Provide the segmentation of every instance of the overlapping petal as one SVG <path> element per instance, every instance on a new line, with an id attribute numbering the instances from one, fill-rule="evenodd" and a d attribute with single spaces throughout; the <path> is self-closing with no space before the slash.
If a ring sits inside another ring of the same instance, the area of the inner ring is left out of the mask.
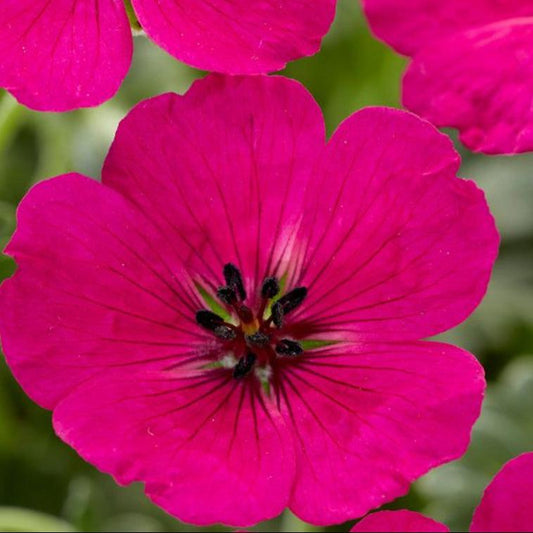
<path id="1" fill-rule="evenodd" d="M 510 18 L 533 16 L 533 5 L 526 0 L 410 0 L 362 0 L 364 9 L 374 33 L 401 53 L 411 56 L 426 46 L 432 41 L 466 30 Z"/>
<path id="2" fill-rule="evenodd" d="M 439 126 L 451 126 L 459 129 L 461 141 L 472 150 L 491 154 L 524 152 L 533 150 L 533 16 L 501 22 L 440 40 L 425 48 L 415 56 L 404 78 L 404 92 L 403 99 L 405 106 Z"/>
<path id="3" fill-rule="evenodd" d="M 311 8 L 305 0 L 262 0 L 251 3 L 247 0 L 131 0 L 137 15 L 144 29 L 153 40 L 171 54 L 190 65 L 206 70 L 236 74 L 255 74 L 281 70 L 288 61 L 313 54 L 319 49 L 321 39 L 328 30 L 334 16 L 336 0 L 314 0 Z"/>
<path id="4" fill-rule="evenodd" d="M 533 65 L 533 4 L 526 0 L 474 0 L 470 1 L 452 0 L 444 2 L 437 0 L 364 0 L 365 11 L 375 34 L 400 52 L 413 57 L 403 83 L 403 102 L 406 107 L 439 126 L 449 126 L 459 129 L 462 142 L 470 149 L 490 154 L 511 154 L 533 150 L 533 109 L 532 105 Z"/>
<path id="5" fill-rule="evenodd" d="M 405 493 L 414 480 L 431 468 L 462 455 L 469 443 L 471 427 L 478 416 L 485 385 L 482 368 L 470 354 L 449 345 L 419 342 L 415 343 L 357 343 L 334 346 L 307 355 L 294 367 L 284 369 L 281 387 L 281 398 L 286 407 L 288 422 L 292 422 L 298 446 L 296 483 L 289 508 L 304 520 L 316 524 L 337 523 L 362 514 Z"/>
<path id="6" fill-rule="evenodd" d="M 233 380 L 227 372 L 208 376 L 204 373 L 167 370 L 163 372 L 131 372 L 113 376 L 109 375 L 80 387 L 61 403 L 54 412 L 54 426 L 58 435 L 71 445 L 86 459 L 101 469 L 114 475 L 119 482 L 128 483 L 134 480 L 146 480 L 146 493 L 157 503 L 186 522 L 202 525 L 220 522 L 242 527 L 276 516 L 286 506 L 294 476 L 294 455 L 292 439 L 279 413 L 252 388 Z"/>
<path id="7" fill-rule="evenodd" d="M 61 111 L 97 105 L 112 97 L 118 89 L 131 63 L 132 39 L 128 18 L 122 0 L 97 0 L 93 2 L 70 0 L 3 0 L 0 18 L 0 86 L 10 91 L 21 103 L 36 110 Z M 197 0 L 193 2 L 180 0 L 133 0 L 133 5 L 143 28 L 152 39 L 174 56 L 190 65 L 207 70 L 235 74 L 264 73 L 282 69 L 290 60 L 314 54 L 319 48 L 322 37 L 327 33 L 334 17 L 336 0 L 315 0 L 312 10 L 303 0 L 263 0 L 251 3 L 244 0 Z"/>
<path id="8" fill-rule="evenodd" d="M 419 513 L 406 510 L 401 510 L 397 511 L 382 511 L 368 515 L 356 524 L 350 531 L 354 533 L 379 532 L 385 533 L 390 532 L 406 533 L 411 532 L 415 533 L 420 532 L 449 532 L 450 530 L 446 526 Z"/>
<path id="9" fill-rule="evenodd" d="M 44 182 L 33 188 L 18 209 L 18 228 L 6 251 L 18 262 L 18 269 L 14 277 L 2 284 L 0 294 L 3 312 L 0 327 L 4 350 L 10 367 L 28 394 L 41 405 L 51 408 L 66 394 L 80 383 L 98 374 L 104 369 L 122 368 L 127 374 L 137 366 L 150 366 L 151 361 L 161 364 L 191 356 L 196 344 L 211 342 L 194 323 L 194 313 L 202 304 L 180 264 L 179 250 L 169 245 L 165 236 L 150 227 L 149 221 L 120 195 L 95 181 L 78 175 L 68 175 Z"/>
<path id="10" fill-rule="evenodd" d="M 533 453 L 526 453 L 506 463 L 494 478 L 485 491 L 480 504 L 474 514 L 470 531 L 475 532 L 528 532 L 533 528 Z"/>
<path id="11" fill-rule="evenodd" d="M 390 109 L 374 108 L 358 112 L 344 122 L 330 140 L 306 199 L 306 210 L 301 228 L 300 269 L 295 271 L 296 282 L 309 288 L 307 303 L 294 318 L 321 338 L 330 334 L 343 339 L 417 339 L 444 331 L 466 318 L 484 295 L 498 247 L 498 236 L 482 192 L 471 181 L 455 178 L 460 160 L 449 139 L 429 124 L 410 114 Z"/>
<path id="12" fill-rule="evenodd" d="M 165 95 L 140 103 L 121 124 L 103 170 L 103 182 L 120 192 L 153 218 L 181 252 L 189 268 L 205 280 L 206 285 L 219 283 L 223 264 L 232 262 L 239 266 L 251 295 L 266 276 L 281 272 L 290 255 L 295 234 L 302 217 L 304 196 L 316 158 L 324 150 L 324 122 L 319 108 L 308 92 L 299 83 L 282 78 L 234 78 L 213 75 L 196 83 L 185 96 Z"/>
<path id="13" fill-rule="evenodd" d="M 118 89 L 130 65 L 132 53 L 132 40 L 128 19 L 121 0 L 96 0 L 92 2 L 72 0 L 2 0 L 0 19 L 0 86 L 6 88 L 23 104 L 36 110 L 61 111 L 97 105 L 112 97 Z"/>

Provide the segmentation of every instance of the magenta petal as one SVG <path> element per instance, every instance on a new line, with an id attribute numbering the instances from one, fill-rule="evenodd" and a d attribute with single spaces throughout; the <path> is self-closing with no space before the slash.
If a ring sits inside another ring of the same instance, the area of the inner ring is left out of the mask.
<path id="1" fill-rule="evenodd" d="M 474 514 L 470 532 L 531 532 L 533 527 L 533 451 L 519 456 L 506 463 L 496 475 L 485 491 L 480 504 Z"/>
<path id="2" fill-rule="evenodd" d="M 362 0 L 365 12 L 374 33 L 380 38 L 400 52 L 407 55 L 412 55 L 432 41 L 439 39 L 457 32 L 509 18 L 533 15 L 533 4 L 528 0 Z"/>
<path id="3" fill-rule="evenodd" d="M 282 69 L 288 61 L 313 54 L 319 49 L 321 39 L 328 30 L 334 16 L 336 0 L 313 0 L 312 8 L 301 0 L 263 0 L 259 1 L 239 0 L 197 0 L 184 2 L 180 0 L 132 0 L 136 13 L 143 28 L 154 41 L 174 56 L 188 64 L 201 69 L 232 74 L 253 74 L 270 72 Z"/>
<path id="4" fill-rule="evenodd" d="M 369 533 L 374 532 L 378 533 L 409 532 L 415 533 L 420 532 L 450 532 L 449 528 L 443 524 L 427 517 L 419 513 L 406 510 L 400 510 L 396 511 L 381 511 L 368 515 L 355 525 L 350 531 L 354 533 Z"/>
<path id="5" fill-rule="evenodd" d="M 287 406 L 286 421 L 293 424 L 297 445 L 297 476 L 290 507 L 302 520 L 322 525 L 338 522 L 363 515 L 370 510 L 406 493 L 411 483 L 431 468 L 461 456 L 469 443 L 471 428 L 479 414 L 485 384 L 482 368 L 471 354 L 445 344 L 417 342 L 413 343 L 341 344 L 308 354 L 297 366 L 285 369 L 282 384 L 282 397 Z"/>
<path id="6" fill-rule="evenodd" d="M 121 0 L 97 0 L 93 2 L 70 0 L 2 0 L 0 32 L 0 86 L 10 91 L 21 103 L 36 110 L 59 111 L 97 105 L 112 97 L 118 89 L 130 65 L 132 52 L 132 38 L 126 13 Z"/>
<path id="7" fill-rule="evenodd" d="M 18 208 L 18 228 L 6 251 L 18 262 L 18 268 L 14 276 L 3 283 L 0 289 L 0 305 L 3 310 L 0 322 L 1 337 L 8 364 L 27 393 L 40 405 L 51 408 L 76 385 L 106 369 L 123 367 L 126 373 L 139 366 L 166 365 L 190 356 L 195 342 L 207 340 L 194 322 L 194 313 L 202 304 L 187 295 L 189 291 L 179 278 L 181 268 L 179 258 L 141 214 L 115 192 L 93 180 L 77 175 L 68 175 L 43 182 L 31 189 Z"/>
<path id="8" fill-rule="evenodd" d="M 453 126 L 461 131 L 461 141 L 472 150 L 488 153 L 515 153 L 533 150 L 533 109 L 531 105 L 533 80 L 533 17 L 514 19 L 467 32 L 436 42 L 416 55 L 404 79 L 404 105 L 439 126 Z"/>
<path id="9" fill-rule="evenodd" d="M 309 288 L 309 294 L 305 308 L 296 311 L 295 321 L 300 319 L 321 339 L 326 335 L 341 339 L 414 340 L 447 330 L 467 317 L 484 295 L 498 248 L 498 236 L 482 192 L 471 181 L 455 178 L 460 161 L 448 137 L 441 134 L 431 125 L 408 113 L 385 108 L 371 108 L 359 112 L 345 121 L 333 135 L 317 172 L 315 185 L 309 190 L 302 228 L 302 267 L 295 281 Z"/>
<path id="10" fill-rule="evenodd" d="M 121 123 L 103 170 L 103 181 L 126 196 L 144 212 L 149 213 L 181 253 L 191 270 L 215 284 L 219 284 L 223 263 L 232 262 L 240 266 L 251 295 L 265 277 L 281 270 L 290 254 L 297 226 L 301 220 L 304 196 L 301 191 L 307 188 L 316 158 L 324 149 L 324 124 L 320 109 L 307 91 L 298 83 L 282 77 L 225 77 L 213 75 L 195 83 L 184 97 L 168 94 L 140 103 Z"/>
<path id="11" fill-rule="evenodd" d="M 102 470 L 112 474 L 122 483 L 141 480 L 146 482 L 146 492 L 155 502 L 185 522 L 204 525 L 220 522 L 242 527 L 277 516 L 287 504 L 294 475 L 294 454 L 291 439 L 280 415 L 270 402 L 266 403 L 246 383 L 234 381 L 229 374 L 177 373 L 170 370 L 163 373 L 124 373 L 120 376 L 109 375 L 79 388 L 59 404 L 54 413 L 54 427 L 59 436 L 73 447 L 86 459 Z"/>

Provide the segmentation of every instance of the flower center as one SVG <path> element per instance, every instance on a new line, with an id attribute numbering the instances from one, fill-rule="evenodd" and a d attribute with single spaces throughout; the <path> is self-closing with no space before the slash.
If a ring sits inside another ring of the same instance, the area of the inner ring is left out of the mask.
<path id="1" fill-rule="evenodd" d="M 247 296 L 241 273 L 235 265 L 229 263 L 224 266 L 223 273 L 226 285 L 218 288 L 217 297 L 237 319 L 237 325 L 224 320 L 221 316 L 209 310 L 199 310 L 196 314 L 196 321 L 201 327 L 210 332 L 224 343 L 226 351 L 235 354 L 236 358 L 229 363 L 233 369 L 233 378 L 240 379 L 251 373 L 254 368 L 269 369 L 279 358 L 295 358 L 303 353 L 302 345 L 296 340 L 288 338 L 283 334 L 286 316 L 299 307 L 307 297 L 307 290 L 304 286 L 295 288 L 280 297 L 281 290 L 279 280 L 275 277 L 266 277 L 262 283 L 258 308 L 254 311 L 246 304 Z"/>

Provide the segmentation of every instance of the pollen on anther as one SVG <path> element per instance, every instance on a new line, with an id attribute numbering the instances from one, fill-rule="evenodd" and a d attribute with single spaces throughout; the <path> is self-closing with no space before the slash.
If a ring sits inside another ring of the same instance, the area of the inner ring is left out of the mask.
<path id="1" fill-rule="evenodd" d="M 234 368 L 233 375 L 234 379 L 239 379 L 244 377 L 250 373 L 255 363 L 257 358 L 255 354 L 249 351 L 247 354 L 240 358 L 238 362 Z"/>
<path id="2" fill-rule="evenodd" d="M 250 335 L 246 335 L 246 340 L 249 344 L 257 346 L 264 346 L 270 343 L 270 336 L 260 331 L 258 331 Z"/>
<path id="3" fill-rule="evenodd" d="M 270 299 L 275 297 L 279 293 L 280 289 L 280 285 L 278 279 L 274 277 L 267 277 L 263 282 L 261 290 L 261 295 L 263 299 Z"/>
<path id="4" fill-rule="evenodd" d="M 295 356 L 299 355 L 304 352 L 301 344 L 296 341 L 291 340 L 287 339 L 283 339 L 276 345 L 275 349 L 278 354 L 288 356 Z"/>
<path id="5" fill-rule="evenodd" d="M 220 287 L 217 291 L 217 295 L 220 300 L 227 305 L 234 305 L 237 301 L 237 296 L 234 289 L 230 287 Z"/>

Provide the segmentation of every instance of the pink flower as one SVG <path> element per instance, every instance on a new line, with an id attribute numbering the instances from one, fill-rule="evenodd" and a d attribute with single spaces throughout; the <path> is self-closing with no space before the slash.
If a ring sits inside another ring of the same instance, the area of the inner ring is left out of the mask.
<path id="1" fill-rule="evenodd" d="M 19 263 L 15 276 L 2 285 L 0 331 L 8 363 L 25 391 L 41 406 L 52 409 L 55 431 L 87 460 L 123 484 L 142 479 L 152 500 L 183 521 L 198 524 L 221 522 L 242 527 L 276 516 L 287 505 L 302 519 L 317 524 L 345 521 L 406 492 L 411 482 L 431 468 L 462 455 L 479 412 L 485 384 L 482 369 L 473 356 L 454 346 L 417 340 L 448 329 L 468 316 L 485 294 L 499 239 L 483 195 L 473 182 L 455 178 L 460 161 L 449 140 L 429 124 L 406 112 L 383 108 L 364 109 L 345 121 L 326 145 L 321 110 L 300 84 L 282 77 L 225 77 L 213 75 L 194 84 L 186 95 L 167 94 L 140 103 L 121 124 L 103 169 L 103 184 L 79 175 L 69 174 L 36 185 L 19 206 L 17 230 L 6 251 Z"/>
<path id="2" fill-rule="evenodd" d="M 403 102 L 406 107 L 439 126 L 451 126 L 459 129 L 462 142 L 472 150 L 492 154 L 525 152 L 533 149 L 533 1 L 524 0 L 362 0 L 369 22 L 376 36 L 412 59 L 403 81 Z"/>
<path id="3" fill-rule="evenodd" d="M 475 511 L 470 530 L 472 532 L 531 532 L 533 527 L 533 452 L 522 455 L 510 461 L 500 470 L 486 489 L 480 504 Z M 400 511 L 382 511 L 369 515 L 359 522 L 351 531 L 360 533 L 365 532 L 392 532 L 396 531 L 411 532 L 425 531 L 438 532 L 450 531 L 445 525 L 430 519 L 419 513 L 402 510 Z"/>
<path id="4" fill-rule="evenodd" d="M 93 2 L 69 0 L 1 0 L 0 21 L 0 87 L 6 88 L 23 104 L 34 109 L 48 111 L 62 111 L 101 104 L 116 93 L 130 66 L 132 53 L 132 36 L 123 0 L 97 0 Z M 137 16 L 147 35 L 173 56 L 197 68 L 234 74 L 266 73 L 283 68 L 288 61 L 314 54 L 333 20 L 336 0 L 314 0 L 312 10 L 301 0 L 131 0 Z"/>

